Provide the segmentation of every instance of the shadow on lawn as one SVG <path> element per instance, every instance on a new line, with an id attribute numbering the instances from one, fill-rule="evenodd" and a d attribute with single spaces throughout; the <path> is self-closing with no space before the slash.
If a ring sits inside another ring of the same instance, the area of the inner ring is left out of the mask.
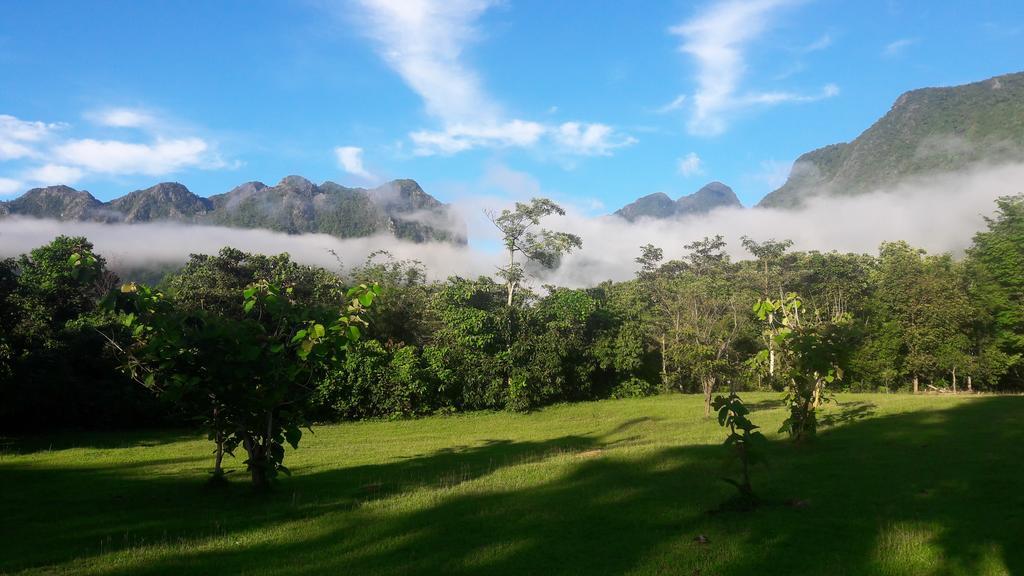
<path id="1" fill-rule="evenodd" d="M 161 556 L 146 564 L 107 572 L 128 574 L 273 572 L 281 574 L 362 573 L 409 574 L 508 574 L 535 573 L 618 574 L 633 570 L 673 574 L 874 574 L 886 571 L 877 556 L 889 530 L 912 526 L 942 552 L 934 572 L 977 573 L 994 555 L 1010 573 L 1024 573 L 1024 499 L 1020 491 L 1023 401 L 1014 397 L 977 399 L 943 411 L 917 412 L 864 420 L 850 419 L 802 448 L 778 441 L 770 447 L 770 467 L 756 468 L 753 479 L 762 496 L 776 503 L 799 498 L 801 506 L 768 505 L 750 514 L 705 514 L 731 492 L 721 481 L 721 446 L 682 446 L 619 459 L 596 437 L 566 437 L 543 442 L 494 441 L 479 447 L 442 451 L 384 465 L 329 470 L 294 477 L 271 503 L 257 504 L 237 489 L 226 495 L 208 495 L 191 486 L 150 477 L 124 478 L 115 469 L 77 477 L 82 472 L 44 471 L 81 485 L 76 493 L 95 501 L 98 494 L 125 486 L 142 494 L 166 494 L 167 502 L 143 500 L 133 513 L 99 508 L 95 517 L 73 509 L 67 530 L 91 530 L 92 543 L 105 532 L 199 537 L 264 527 L 299 518 L 316 519 L 306 535 L 300 522 L 287 532 L 287 541 Z M 443 494 L 410 512 L 357 506 L 362 501 L 426 486 L 450 486 L 519 463 L 536 461 L 557 453 L 574 453 L 579 460 L 564 474 L 532 488 Z M 1 486 L 42 479 L 27 471 L 0 467 Z M 367 480 L 380 479 L 380 490 L 367 495 Z M 83 550 L 90 540 L 80 537 L 78 556 L 98 553 Z M 302 493 L 312 504 L 286 504 Z M 692 542 L 698 534 L 708 535 L 708 545 Z M 211 517 L 223 522 L 211 531 Z"/>
<path id="2" fill-rule="evenodd" d="M 200 439 L 201 435 L 195 431 L 151 429 L 153 430 L 136 430 L 113 433 L 109 431 L 81 431 L 71 430 L 63 432 L 55 431 L 44 434 L 17 436 L 0 436 L 0 455 L 6 454 L 23 455 L 76 448 L 109 449 L 164 445 L 187 440 Z"/>

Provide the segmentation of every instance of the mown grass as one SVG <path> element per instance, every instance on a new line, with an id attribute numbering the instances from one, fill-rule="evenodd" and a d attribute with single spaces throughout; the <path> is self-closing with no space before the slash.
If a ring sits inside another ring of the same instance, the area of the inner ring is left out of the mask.
<path id="1" fill-rule="evenodd" d="M 317 427 L 287 459 L 293 471 L 269 496 L 253 494 L 239 471 L 225 490 L 204 488 L 212 447 L 199 436 L 172 432 L 118 433 L 8 439 L 0 455 L 0 572 L 111 574 L 702 574 L 1024 574 L 1024 425 L 1024 397 L 916 397 L 896 395 L 839 396 L 842 405 L 829 408 L 834 421 L 813 443 L 797 447 L 770 432 L 769 466 L 755 468 L 753 482 L 768 504 L 751 513 L 707 513 L 731 495 L 732 488 L 718 479 L 728 472 L 718 424 L 703 418 L 699 397 L 674 396 L 557 406 L 531 414 L 477 414 L 396 422 L 369 422 Z M 785 417 L 775 394 L 746 394 L 755 421 L 772 433 Z"/>

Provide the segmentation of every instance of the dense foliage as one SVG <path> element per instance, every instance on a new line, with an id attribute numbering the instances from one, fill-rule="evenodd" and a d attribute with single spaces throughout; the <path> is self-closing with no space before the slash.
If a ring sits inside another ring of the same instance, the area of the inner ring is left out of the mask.
<path id="1" fill-rule="evenodd" d="M 884 243 L 876 255 L 792 251 L 788 241 L 743 239 L 751 259 L 732 261 L 722 237 L 704 238 L 683 247 L 641 247 L 636 279 L 585 288 L 537 287 L 525 281 L 535 264 L 556 266 L 560 255 L 578 245 L 580 239 L 541 230 L 513 241 L 507 268 L 496 279 L 455 277 L 431 282 L 421 264 L 378 253 L 342 277 L 325 270 L 299 265 L 285 256 L 255 256 L 227 248 L 217 256 L 198 255 L 154 288 L 185 317 L 230 319 L 232 330 L 252 321 L 243 293 L 254 285 L 281 291 L 311 321 L 344 300 L 347 286 L 379 284 L 381 296 L 365 314 L 367 327 L 334 366 L 312 378 L 303 414 L 311 420 L 394 418 L 480 409 L 528 410 L 553 403 L 674 391 L 703 393 L 708 411 L 717 390 L 787 389 L 793 413 L 794 436 L 814 432 L 809 412 L 831 391 L 1016 390 L 1024 386 L 1024 197 L 1000 199 L 997 211 L 963 258 L 927 254 L 902 242 Z M 125 328 L 97 303 L 120 284 L 85 239 L 63 237 L 22 257 L 0 262 L 0 426 L 8 430 L 70 426 L 112 426 L 189 421 L 195 414 L 181 406 L 155 403 L 146 390 L 116 370 L 118 359 L 103 336 Z M 519 206 L 526 218 L 495 216 L 512 236 L 557 207 L 543 202 Z M 227 362 L 231 355 L 210 346 L 208 363 Z M 783 332 L 782 316 L 795 316 Z"/>

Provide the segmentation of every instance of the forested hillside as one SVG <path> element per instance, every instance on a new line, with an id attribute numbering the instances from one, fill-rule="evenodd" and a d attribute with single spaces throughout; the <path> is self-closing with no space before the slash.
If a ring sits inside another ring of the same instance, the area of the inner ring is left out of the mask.
<path id="1" fill-rule="evenodd" d="M 807 198 L 818 195 L 849 196 L 891 187 L 911 177 L 961 170 L 979 162 L 996 163 L 1024 160 L 1024 73 L 1014 73 L 960 86 L 912 90 L 900 96 L 886 115 L 849 143 L 833 144 L 807 153 L 797 159 L 785 184 L 762 199 L 759 207 L 792 208 L 801 205 Z"/>

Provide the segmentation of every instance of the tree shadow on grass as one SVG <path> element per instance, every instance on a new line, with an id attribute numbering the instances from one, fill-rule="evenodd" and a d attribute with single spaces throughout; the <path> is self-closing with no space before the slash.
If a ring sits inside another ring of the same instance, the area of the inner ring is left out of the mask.
<path id="1" fill-rule="evenodd" d="M 783 408 L 785 405 L 784 399 L 778 398 L 780 399 L 771 399 L 745 404 L 748 409 L 753 412 L 764 410 L 770 410 Z"/>
<path id="2" fill-rule="evenodd" d="M 218 573 L 256 572 L 282 574 L 618 574 L 628 572 L 676 574 L 850 574 L 983 573 L 992 562 L 1010 574 L 1024 573 L 1024 497 L 1020 492 L 1023 401 L 1017 397 L 970 400 L 949 409 L 860 420 L 823 432 L 816 441 L 802 447 L 775 441 L 769 448 L 770 466 L 754 469 L 754 486 L 768 502 L 802 501 L 803 506 L 767 505 L 751 513 L 706 514 L 731 493 L 721 481 L 721 446 L 685 446 L 618 455 L 598 438 L 566 437 L 544 442 L 493 442 L 477 447 L 443 451 L 383 465 L 315 472 L 294 478 L 289 486 L 319 501 L 290 511 L 278 501 L 261 505 L 247 501 L 196 500 L 194 491 L 176 503 L 180 506 L 212 505 L 219 510 L 241 509 L 223 532 L 286 527 L 260 542 L 236 547 L 158 551 L 141 564 L 107 569 L 107 574 Z M 423 486 L 450 486 L 520 463 L 537 462 L 552 454 L 569 455 L 573 460 L 526 488 L 507 475 L 529 474 L 530 466 L 510 470 L 490 486 L 439 492 L 402 505 L 360 506 L 365 478 L 380 478 L 391 484 L 390 497 Z M 160 479 L 128 480 L 109 475 L 103 481 L 161 488 Z M 937 552 L 932 564 L 918 565 L 914 548 L 927 545 Z M 202 537 L 210 534 L 185 522 L 176 533 Z M 453 469 L 467 471 L 452 485 L 442 479 Z M 136 514 L 133 521 L 153 520 L 154 508 Z M 126 524 L 108 517 L 123 534 Z M 706 535 L 706 545 L 692 540 Z"/>
<path id="3" fill-rule="evenodd" d="M 99 449 L 109 449 L 154 446 L 164 445 L 187 440 L 198 439 L 202 436 L 194 431 L 182 430 L 168 430 L 152 429 L 150 430 L 136 430 L 113 433 L 109 431 L 70 431 L 14 436 L 0 436 L 0 454 L 25 455 L 34 453 L 78 448 Z"/>
<path id="4" fill-rule="evenodd" d="M 450 488 L 506 467 L 536 462 L 557 455 L 601 449 L 600 439 L 587 436 L 566 436 L 538 442 L 514 442 L 510 440 L 488 440 L 479 445 L 455 447 L 401 458 L 385 464 L 357 466 L 320 472 L 295 467 L 293 478 L 284 478 L 270 494 L 255 494 L 241 470 L 235 470 L 238 480 L 216 489 L 202 483 L 212 461 L 208 455 L 156 460 L 141 460 L 101 466 L 51 467 L 0 463 L 0 494 L 4 494 L 4 522 L 0 531 L 0 572 L 85 558 L 147 543 L 167 543 L 184 538 L 201 539 L 337 512 L 349 512 L 368 502 L 423 488 Z M 161 475 L 159 468 L 171 464 L 186 465 L 186 471 Z M 139 446 L 117 440 L 109 442 L 114 447 Z"/>
<path id="5" fill-rule="evenodd" d="M 826 411 L 819 421 L 823 427 L 833 427 L 846 424 L 874 416 L 876 405 L 869 402 L 854 401 L 850 402 L 842 403 L 834 401 L 835 406 L 838 407 L 838 411 Z"/>

